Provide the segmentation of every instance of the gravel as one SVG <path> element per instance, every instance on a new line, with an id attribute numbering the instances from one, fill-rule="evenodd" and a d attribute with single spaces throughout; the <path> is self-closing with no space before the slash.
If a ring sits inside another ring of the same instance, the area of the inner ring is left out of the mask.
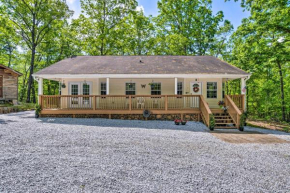
<path id="1" fill-rule="evenodd" d="M 185 126 L 175 126 L 173 122 L 163 121 L 134 121 L 95 119 L 45 118 L 35 119 L 33 112 L 23 112 L 11 114 L 0 115 L 0 192 L 167 192 L 290 192 L 290 144 L 232 144 L 224 142 L 210 134 L 205 126 L 200 123 L 190 122 Z M 265 132 L 290 141 L 290 135 L 282 132 L 246 127 L 246 130 Z"/>

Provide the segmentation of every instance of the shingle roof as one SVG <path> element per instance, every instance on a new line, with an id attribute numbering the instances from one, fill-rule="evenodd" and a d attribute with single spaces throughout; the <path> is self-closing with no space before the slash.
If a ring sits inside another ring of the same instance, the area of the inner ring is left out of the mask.
<path id="1" fill-rule="evenodd" d="M 247 75 L 248 73 L 240 69 L 218 59 L 212 56 L 78 56 L 71 58 L 65 59 L 37 72 L 36 75 L 53 74 L 243 74 Z"/>
<path id="2" fill-rule="evenodd" d="M 0 65 L 0 69 L 6 69 L 18 75 L 18 76 L 22 76 L 23 74 L 15 70 L 13 70 L 13 69 L 8 67 L 1 64 Z"/>

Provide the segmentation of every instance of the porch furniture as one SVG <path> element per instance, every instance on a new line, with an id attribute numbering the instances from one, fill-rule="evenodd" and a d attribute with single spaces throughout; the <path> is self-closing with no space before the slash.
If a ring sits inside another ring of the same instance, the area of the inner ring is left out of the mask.
<path id="1" fill-rule="evenodd" d="M 145 98 L 143 97 L 137 97 L 137 108 L 139 108 L 139 105 L 141 109 L 144 109 L 145 107 Z"/>

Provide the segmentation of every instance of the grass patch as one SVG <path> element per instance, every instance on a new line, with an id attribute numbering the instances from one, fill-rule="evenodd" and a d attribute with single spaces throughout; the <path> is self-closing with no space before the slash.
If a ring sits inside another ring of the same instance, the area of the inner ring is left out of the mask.
<path id="1" fill-rule="evenodd" d="M 247 126 L 258 128 L 266 129 L 271 130 L 276 130 L 285 132 L 290 133 L 290 125 L 286 123 L 276 122 L 267 121 L 257 120 L 251 120 L 247 121 Z"/>

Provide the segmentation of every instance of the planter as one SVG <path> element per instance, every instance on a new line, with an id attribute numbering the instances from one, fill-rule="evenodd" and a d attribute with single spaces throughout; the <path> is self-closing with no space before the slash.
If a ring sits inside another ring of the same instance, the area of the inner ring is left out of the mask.
<path id="1" fill-rule="evenodd" d="M 35 114 L 35 118 L 39 118 L 39 114 Z"/>
<path id="2" fill-rule="evenodd" d="M 182 125 L 186 125 L 187 121 L 182 121 L 181 123 Z"/>
<path id="3" fill-rule="evenodd" d="M 182 121 L 180 120 L 176 120 L 174 121 L 175 125 L 180 125 Z"/>

